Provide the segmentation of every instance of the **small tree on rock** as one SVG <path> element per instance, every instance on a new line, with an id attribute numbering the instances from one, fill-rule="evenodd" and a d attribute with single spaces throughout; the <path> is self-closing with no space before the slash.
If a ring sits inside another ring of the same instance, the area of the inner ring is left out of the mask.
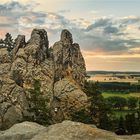
<path id="1" fill-rule="evenodd" d="M 40 81 L 36 80 L 34 80 L 34 82 L 33 89 L 29 90 L 30 94 L 30 97 L 28 97 L 29 107 L 28 111 L 34 114 L 34 116 L 30 118 L 28 118 L 32 121 L 34 121 L 40 124 L 45 125 L 49 124 L 50 122 L 50 118 L 48 104 L 48 99 L 44 97 L 43 97 L 42 93 L 40 89 L 41 86 Z"/>

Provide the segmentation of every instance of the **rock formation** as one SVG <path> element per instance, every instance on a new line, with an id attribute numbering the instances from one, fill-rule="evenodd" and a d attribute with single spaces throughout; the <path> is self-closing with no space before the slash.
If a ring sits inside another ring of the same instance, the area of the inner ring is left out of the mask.
<path id="1" fill-rule="evenodd" d="M 5 131 L 0 131 L 0 140 L 29 140 L 39 133 L 40 132 L 47 129 L 46 128 L 46 127 L 40 125 L 36 123 L 30 122 L 25 122 L 17 124 L 16 124 L 9 129 L 8 129 Z"/>
<path id="2" fill-rule="evenodd" d="M 5 131 L 0 131 L 0 140 L 138 140 L 140 139 L 140 135 L 124 136 L 118 136 L 115 134 L 111 132 L 96 128 L 96 127 L 92 125 L 88 125 L 81 123 L 69 121 L 64 121 L 64 122 L 49 126 L 50 127 L 44 127 L 35 123 L 27 122 L 20 123 L 15 125 L 9 129 Z"/>
<path id="3" fill-rule="evenodd" d="M 19 121 L 22 121 L 24 115 L 29 113 L 27 112 L 28 104 L 27 97 L 29 93 L 29 89 L 32 89 L 33 87 L 34 80 L 39 80 L 41 84 L 42 97 L 49 99 L 48 103 L 49 103 L 51 110 L 52 117 L 54 122 L 59 122 L 70 117 L 71 112 L 79 110 L 85 106 L 87 102 L 87 97 L 82 90 L 84 83 L 86 73 L 85 64 L 84 60 L 80 51 L 79 44 L 73 43 L 72 34 L 67 30 L 62 30 L 61 37 L 60 41 L 56 42 L 52 48 L 49 48 L 49 43 L 47 33 L 44 29 L 34 29 L 31 34 L 31 37 L 27 43 L 25 41 L 25 36 L 21 35 L 18 36 L 15 43 L 15 47 L 10 56 L 5 48 L 0 49 L 0 126 L 7 128 Z M 57 109 L 57 112 L 54 110 Z"/>

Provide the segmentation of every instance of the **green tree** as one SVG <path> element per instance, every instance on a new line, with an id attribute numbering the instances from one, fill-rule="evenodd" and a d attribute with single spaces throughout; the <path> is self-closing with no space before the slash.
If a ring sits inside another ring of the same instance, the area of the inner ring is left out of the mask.
<path id="1" fill-rule="evenodd" d="M 138 98 L 134 97 L 129 97 L 128 100 L 128 108 L 132 110 L 136 108 L 137 106 Z"/>
<path id="2" fill-rule="evenodd" d="M 98 82 L 94 83 L 90 81 L 85 83 L 85 91 L 89 98 L 90 105 L 89 107 L 90 115 L 94 124 L 98 125 L 97 126 L 105 129 L 108 128 L 106 121 L 109 122 L 109 121 L 111 114 L 109 106 L 106 104 L 105 100 L 102 95 L 101 93 L 100 86 Z"/>
<path id="3" fill-rule="evenodd" d="M 8 32 L 5 36 L 5 39 L 3 40 L 4 44 L 4 47 L 6 47 L 8 52 L 12 52 L 11 51 L 14 47 L 14 42 L 12 38 L 12 35 L 9 33 Z"/>
<path id="4" fill-rule="evenodd" d="M 72 121 L 76 121 L 88 124 L 91 124 L 92 123 L 92 119 L 89 113 L 89 112 L 84 109 L 81 110 L 71 114 Z"/>
<path id="5" fill-rule="evenodd" d="M 125 123 L 124 119 L 121 115 L 118 123 L 118 127 L 115 132 L 116 134 L 121 135 L 125 135 L 126 134 Z"/>
<path id="6" fill-rule="evenodd" d="M 139 128 L 137 120 L 134 113 L 130 114 L 127 114 L 125 117 L 125 123 L 126 129 L 128 132 L 128 134 L 136 134 L 138 132 Z"/>
<path id="7" fill-rule="evenodd" d="M 29 91 L 30 93 L 30 97 L 28 97 L 29 104 L 29 108 L 28 111 L 34 114 L 34 117 L 28 119 L 32 119 L 31 120 L 41 124 L 44 125 L 50 124 L 50 118 L 48 104 L 48 99 L 44 97 L 43 97 L 42 93 L 40 89 L 41 86 L 40 81 L 36 80 L 34 80 L 34 88 Z"/>
<path id="8" fill-rule="evenodd" d="M 113 97 L 108 97 L 106 100 L 110 106 L 112 106 L 113 109 L 117 109 L 122 110 L 126 105 L 127 107 L 127 100 L 125 98 L 117 96 L 111 96 Z"/>

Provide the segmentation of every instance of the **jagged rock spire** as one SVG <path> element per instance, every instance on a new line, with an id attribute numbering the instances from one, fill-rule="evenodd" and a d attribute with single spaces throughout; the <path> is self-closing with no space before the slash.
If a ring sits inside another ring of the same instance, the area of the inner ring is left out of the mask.
<path id="1" fill-rule="evenodd" d="M 64 29 L 63 31 L 62 29 L 61 36 L 61 41 L 65 44 L 72 44 L 73 42 L 72 34 L 66 29 Z"/>
<path id="2" fill-rule="evenodd" d="M 18 35 L 16 39 L 15 40 L 15 48 L 13 50 L 13 56 L 16 56 L 17 51 L 18 53 L 19 48 L 24 48 L 26 44 L 25 40 L 25 36 L 23 35 Z"/>

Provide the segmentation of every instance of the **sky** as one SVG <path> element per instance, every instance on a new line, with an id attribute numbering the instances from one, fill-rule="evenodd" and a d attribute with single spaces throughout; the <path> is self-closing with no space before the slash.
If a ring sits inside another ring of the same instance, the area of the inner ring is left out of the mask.
<path id="1" fill-rule="evenodd" d="M 81 46 L 81 50 L 83 55 L 85 59 L 87 71 L 88 70 L 129 71 L 140 71 L 140 10 L 139 6 L 140 4 L 140 0 L 0 0 L 0 38 L 4 38 L 5 34 L 8 32 L 12 34 L 14 38 L 19 34 L 23 34 L 26 35 L 26 40 L 28 40 L 33 29 L 34 28 L 43 28 L 47 31 L 50 44 L 51 47 L 54 43 L 54 42 L 59 40 L 62 29 L 68 29 L 73 35 L 73 40 Z"/>

